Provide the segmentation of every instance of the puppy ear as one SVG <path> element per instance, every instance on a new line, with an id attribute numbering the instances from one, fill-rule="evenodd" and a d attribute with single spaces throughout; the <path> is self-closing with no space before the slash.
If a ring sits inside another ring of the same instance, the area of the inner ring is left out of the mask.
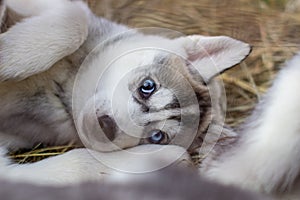
<path id="1" fill-rule="evenodd" d="M 239 63 L 249 55 L 251 48 L 249 44 L 234 39 L 226 36 L 219 36 L 211 37 L 196 35 L 184 37 L 176 39 L 180 42 L 186 52 L 189 65 L 192 65 L 200 74 L 205 82 L 209 82 L 212 78 L 235 65 Z"/>

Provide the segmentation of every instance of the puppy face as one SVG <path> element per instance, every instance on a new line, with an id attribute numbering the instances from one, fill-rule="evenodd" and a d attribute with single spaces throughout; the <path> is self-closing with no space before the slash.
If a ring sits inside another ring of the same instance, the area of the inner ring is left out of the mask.
<path id="1" fill-rule="evenodd" d="M 163 54 L 159 53 L 154 56 L 151 64 L 140 66 L 129 72 L 122 78 L 116 86 L 111 106 L 113 113 L 112 117 L 121 131 L 113 136 L 122 144 L 129 135 L 135 143 L 134 145 L 147 143 L 162 144 L 175 144 L 187 147 L 190 145 L 197 133 L 201 121 L 201 126 L 207 127 L 208 123 L 211 119 L 210 113 L 211 109 L 211 103 L 208 89 L 203 83 L 195 85 L 192 78 L 185 69 L 187 67 L 183 58 L 169 54 Z M 124 105 L 120 102 L 126 102 Z"/>
<path id="2" fill-rule="evenodd" d="M 215 75 L 238 63 L 247 56 L 251 48 L 246 44 L 227 37 L 212 37 L 194 36 L 175 39 L 170 39 L 153 36 L 147 36 L 140 34 L 133 34 L 128 37 L 108 42 L 100 48 L 94 51 L 84 64 L 84 68 L 80 72 L 82 78 L 78 78 L 75 87 L 89 90 L 83 96 L 90 97 L 79 102 L 78 129 L 84 142 L 93 148 L 102 151 L 112 151 L 127 148 L 141 144 L 173 144 L 182 146 L 188 149 L 196 138 L 200 138 L 204 134 L 213 119 L 212 114 L 216 103 L 211 100 L 210 82 Z M 75 100 L 79 96 L 75 90 Z M 86 81 L 80 81 L 84 76 Z M 90 78 L 87 84 L 86 77 Z"/>

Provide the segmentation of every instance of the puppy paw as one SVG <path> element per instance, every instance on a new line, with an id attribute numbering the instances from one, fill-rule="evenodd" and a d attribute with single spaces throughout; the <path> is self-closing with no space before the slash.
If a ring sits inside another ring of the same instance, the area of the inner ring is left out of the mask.
<path id="1" fill-rule="evenodd" d="M 86 38 L 88 33 L 88 17 L 86 13 L 87 7 L 81 2 L 74 3 L 68 2 L 67 3 L 49 10 L 32 17 L 26 18 L 21 22 L 12 27 L 6 32 L 0 35 L 0 81 L 11 80 L 21 80 L 33 75 L 46 71 L 58 61 L 66 56 L 71 54 L 77 50 L 82 45 Z"/>

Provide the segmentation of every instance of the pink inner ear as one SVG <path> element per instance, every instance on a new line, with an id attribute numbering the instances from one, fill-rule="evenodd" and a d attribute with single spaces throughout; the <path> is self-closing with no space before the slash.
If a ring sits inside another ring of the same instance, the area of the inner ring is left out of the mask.
<path id="1" fill-rule="evenodd" d="M 201 58 L 205 57 L 205 55 L 203 55 L 207 53 L 202 53 L 198 52 L 197 54 L 193 53 L 195 54 L 189 54 L 188 59 L 188 60 L 192 62 L 198 60 L 199 59 L 203 59 Z"/>
<path id="2" fill-rule="evenodd" d="M 192 62 L 203 58 L 206 57 L 211 57 L 219 54 L 224 51 L 225 51 L 226 47 L 222 46 L 218 46 L 212 45 L 211 46 L 207 46 L 207 48 L 203 47 L 203 46 L 193 50 L 194 51 L 188 52 L 188 60 Z"/>

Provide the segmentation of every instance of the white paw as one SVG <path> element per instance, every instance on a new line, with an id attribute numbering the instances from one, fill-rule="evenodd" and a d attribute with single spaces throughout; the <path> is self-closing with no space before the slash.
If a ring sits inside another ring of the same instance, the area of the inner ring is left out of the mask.
<path id="1" fill-rule="evenodd" d="M 87 37 L 88 31 L 88 17 L 86 13 L 87 7 L 81 2 L 72 3 L 67 1 L 67 5 L 62 5 L 38 14 L 37 16 L 27 18 L 21 22 L 12 27 L 6 32 L 0 35 L 0 81 L 3 81 L 11 79 L 18 80 L 26 78 L 32 75 L 40 73 L 47 70 L 54 65 L 57 61 L 74 52 L 80 47 Z"/>

